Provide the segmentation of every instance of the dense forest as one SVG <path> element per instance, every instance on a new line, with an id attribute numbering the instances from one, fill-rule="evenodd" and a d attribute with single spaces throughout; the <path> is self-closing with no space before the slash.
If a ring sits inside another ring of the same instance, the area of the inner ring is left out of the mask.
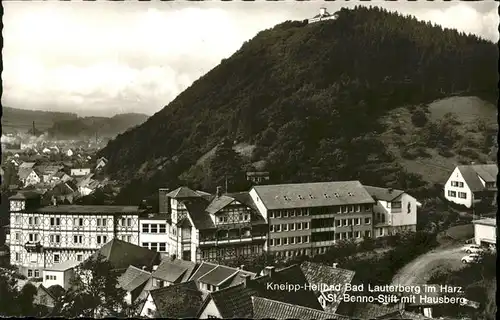
<path id="1" fill-rule="evenodd" d="M 120 133 L 122 133 L 128 129 L 141 124 L 149 117 L 144 114 L 129 113 L 125 114 L 119 114 L 109 118 L 107 117 L 83 117 L 75 119 L 58 121 L 53 124 L 48 130 L 49 135 L 57 138 L 80 137 L 91 137 L 97 134 L 100 136 L 113 137 Z"/>
<path id="2" fill-rule="evenodd" d="M 337 19 L 311 24 L 298 21 L 288 21 L 260 33 L 241 47 L 236 53 L 196 81 L 168 105 L 141 125 L 113 139 L 98 155 L 108 158 L 107 174 L 129 183 L 122 191 L 119 201 L 137 203 L 142 197 L 154 193 L 158 187 L 175 187 L 182 182 L 194 187 L 207 186 L 198 178 L 179 181 L 179 176 L 190 169 L 200 157 L 227 138 L 256 145 L 251 161 L 264 160 L 275 181 L 290 182 L 358 179 L 367 184 L 383 185 L 414 190 L 426 185 L 419 176 L 404 169 L 376 136 L 386 129 L 379 119 L 391 110 L 402 106 L 419 105 L 454 95 L 469 95 L 497 103 L 497 71 L 498 51 L 496 45 L 486 40 L 381 9 L 359 7 L 339 10 Z M 223 158 L 212 171 L 221 175 L 225 165 Z M 227 168 L 234 167 L 235 157 L 229 157 Z M 213 181 L 221 181 L 222 177 L 216 176 Z"/>

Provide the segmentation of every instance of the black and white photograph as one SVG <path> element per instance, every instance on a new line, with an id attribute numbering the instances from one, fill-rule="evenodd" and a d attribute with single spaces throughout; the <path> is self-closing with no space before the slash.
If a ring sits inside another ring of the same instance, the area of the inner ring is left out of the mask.
<path id="1" fill-rule="evenodd" d="M 0 317 L 56 318 L 285 319 L 385 320 L 389 319 L 496 320 L 496 279 L 499 65 L 499 5 L 498 1 L 261 1 L 109 1 L 3 0 L 2 5 L 0 268 Z"/>

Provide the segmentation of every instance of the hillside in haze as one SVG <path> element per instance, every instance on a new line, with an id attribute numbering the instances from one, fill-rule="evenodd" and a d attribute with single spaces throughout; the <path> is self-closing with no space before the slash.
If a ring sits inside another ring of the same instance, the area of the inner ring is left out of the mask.
<path id="1" fill-rule="evenodd" d="M 71 113 L 55 112 L 47 111 L 29 110 L 6 107 L 2 106 L 2 116 L 1 120 L 3 133 L 21 132 L 26 133 L 32 129 L 33 121 L 35 121 L 35 126 L 37 131 L 44 131 L 51 127 L 56 121 L 72 120 L 77 118 L 77 114 Z"/>
<path id="2" fill-rule="evenodd" d="M 181 178 L 191 186 L 211 191 L 224 179 L 224 167 L 234 171 L 229 181 L 229 189 L 246 188 L 235 180 L 244 180 L 243 171 L 258 161 L 260 167 L 270 171 L 275 182 L 290 182 L 358 179 L 367 184 L 398 187 L 415 192 L 425 192 L 436 180 L 431 173 L 420 172 L 421 167 L 446 170 L 445 165 L 492 159 L 497 124 L 471 120 L 472 133 L 460 128 L 466 118 L 462 108 L 455 109 L 454 99 L 468 99 L 481 119 L 483 110 L 491 116 L 491 105 L 497 101 L 497 47 L 491 42 L 377 8 L 358 7 L 352 10 L 342 9 L 336 19 L 309 25 L 303 22 L 286 22 L 264 31 L 246 43 L 234 54 L 194 83 L 167 106 L 142 124 L 111 141 L 98 155 L 108 157 L 107 174 L 130 184 L 122 190 L 118 201 L 135 203 L 145 196 L 157 192 L 158 187 L 177 187 Z M 251 145 L 251 155 L 234 156 L 229 143 Z"/>
<path id="3" fill-rule="evenodd" d="M 83 117 L 74 119 L 55 122 L 48 130 L 49 136 L 60 138 L 94 137 L 96 134 L 102 137 L 115 137 L 117 134 L 122 133 L 129 129 L 141 124 L 147 120 L 148 116 L 144 114 L 132 113 L 127 113 L 125 114 L 119 114 L 109 118 L 105 117 Z"/>

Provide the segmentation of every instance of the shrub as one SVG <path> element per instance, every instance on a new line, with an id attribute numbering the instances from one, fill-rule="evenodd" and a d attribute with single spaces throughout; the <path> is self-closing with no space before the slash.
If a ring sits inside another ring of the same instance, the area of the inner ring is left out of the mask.
<path id="1" fill-rule="evenodd" d="M 411 118 L 411 120 L 413 124 L 417 127 L 423 127 L 427 124 L 428 120 L 428 118 L 426 114 L 423 110 L 419 109 L 417 109 L 412 113 Z"/>

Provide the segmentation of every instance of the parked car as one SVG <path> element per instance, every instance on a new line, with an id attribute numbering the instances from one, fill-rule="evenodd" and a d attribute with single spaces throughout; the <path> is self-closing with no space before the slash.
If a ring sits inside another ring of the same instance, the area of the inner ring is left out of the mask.
<path id="1" fill-rule="evenodd" d="M 481 260 L 481 255 L 477 253 L 473 253 L 466 256 L 462 257 L 461 261 L 465 264 L 475 263 L 479 263 Z"/>
<path id="2" fill-rule="evenodd" d="M 464 251 L 469 254 L 473 253 L 477 253 L 485 251 L 484 250 L 484 249 L 478 245 L 472 244 L 468 245 L 467 245 L 462 248 L 462 251 Z"/>

